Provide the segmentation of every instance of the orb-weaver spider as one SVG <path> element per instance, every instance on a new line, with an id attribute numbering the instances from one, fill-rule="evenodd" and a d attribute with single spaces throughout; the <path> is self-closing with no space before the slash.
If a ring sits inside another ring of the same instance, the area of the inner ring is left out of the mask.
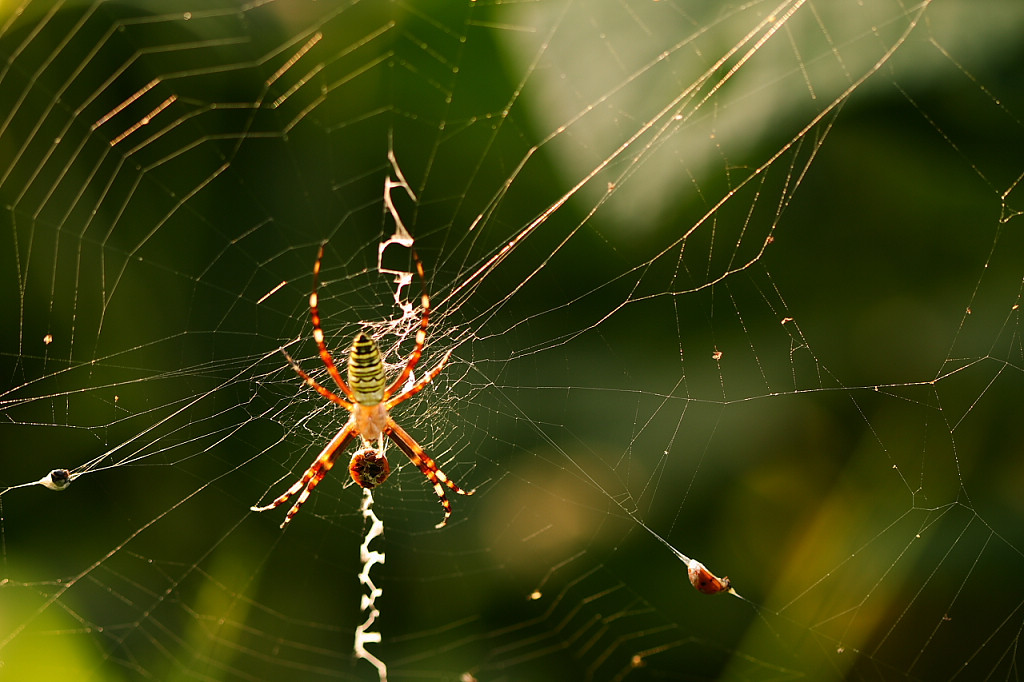
<path id="1" fill-rule="evenodd" d="M 419 392 L 442 371 L 452 351 L 447 352 L 437 366 L 405 390 L 398 393 L 410 377 L 422 354 L 428 324 L 430 301 L 426 291 L 424 271 L 416 252 L 411 252 L 423 287 L 421 303 L 423 309 L 413 352 L 398 378 L 387 388 L 382 356 L 376 340 L 363 331 L 355 336 L 348 358 L 348 384 L 343 380 L 325 344 L 318 308 L 317 284 L 324 248 L 321 244 L 313 270 L 313 284 L 309 302 L 313 333 L 321 358 L 331 377 L 347 398 L 343 398 L 316 382 L 282 349 L 294 371 L 311 387 L 324 397 L 352 413 L 343 428 L 335 435 L 296 483 L 268 505 L 250 507 L 254 511 L 261 512 L 279 507 L 301 490 L 301 493 L 281 524 L 282 529 L 289 523 L 353 438 L 359 437 L 364 447 L 353 455 L 348 468 L 352 479 L 363 488 L 373 488 L 386 480 L 391 470 L 385 455 L 385 436 L 391 439 L 432 483 L 444 509 L 444 518 L 436 527 L 443 527 L 453 511 L 444 491 L 444 485 L 460 495 L 471 495 L 474 491 L 462 490 L 444 474 L 413 438 L 393 420 L 389 413 L 392 408 Z"/>

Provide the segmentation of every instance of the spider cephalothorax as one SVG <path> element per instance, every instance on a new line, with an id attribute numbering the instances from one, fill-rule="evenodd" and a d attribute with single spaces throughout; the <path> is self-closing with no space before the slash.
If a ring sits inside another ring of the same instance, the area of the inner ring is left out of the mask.
<path id="1" fill-rule="evenodd" d="M 322 396 L 348 410 L 350 416 L 344 427 L 335 435 L 300 479 L 283 494 L 266 506 L 252 506 L 252 511 L 266 511 L 280 506 L 301 490 L 298 499 L 286 515 L 281 527 L 287 525 L 350 442 L 358 436 L 364 446 L 353 455 L 348 468 L 353 480 L 363 488 L 372 488 L 383 483 L 391 472 L 385 453 L 385 436 L 397 445 L 432 483 L 446 514 L 437 527 L 444 526 L 452 512 L 444 490 L 445 485 L 457 494 L 470 495 L 474 492 L 462 490 L 444 474 L 413 438 L 392 419 L 389 410 L 420 391 L 441 372 L 450 355 L 450 350 L 433 369 L 403 391 L 399 392 L 409 379 L 422 354 L 431 304 L 425 288 L 421 298 L 422 313 L 414 349 L 402 372 L 391 385 L 387 385 L 383 360 L 378 344 L 368 333 L 361 332 L 355 337 L 348 358 L 348 384 L 343 380 L 325 344 L 318 308 L 317 285 L 323 248 L 321 244 L 313 270 L 313 290 L 309 299 L 313 336 L 327 371 L 345 396 L 341 397 L 315 381 L 285 352 L 285 357 L 302 379 Z M 422 265 L 414 251 L 413 256 L 420 281 L 425 281 Z"/>

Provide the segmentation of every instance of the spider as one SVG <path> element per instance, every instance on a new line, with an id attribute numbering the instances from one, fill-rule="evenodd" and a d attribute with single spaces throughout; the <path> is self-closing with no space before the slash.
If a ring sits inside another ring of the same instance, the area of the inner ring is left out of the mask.
<path id="1" fill-rule="evenodd" d="M 436 527 L 444 527 L 452 511 L 444 490 L 445 485 L 457 494 L 472 495 L 474 491 L 463 490 L 447 477 L 421 447 L 390 415 L 391 409 L 419 392 L 442 371 L 452 351 L 447 352 L 437 366 L 407 388 L 403 390 L 422 354 L 428 324 L 430 301 L 427 294 L 423 266 L 414 250 L 412 254 L 423 289 L 421 299 L 422 313 L 413 351 L 400 375 L 387 387 L 381 352 L 375 339 L 365 332 L 359 332 L 354 339 L 348 358 L 348 384 L 343 380 L 325 343 L 318 308 L 317 284 L 324 248 L 321 244 L 313 270 L 313 284 L 309 302 L 313 333 L 321 359 L 331 377 L 344 394 L 345 399 L 316 382 L 282 349 L 285 356 L 296 373 L 320 395 L 351 412 L 348 421 L 325 447 L 299 480 L 280 496 L 265 506 L 252 506 L 251 510 L 261 512 L 279 507 L 301 490 L 301 494 L 286 515 L 281 528 L 289 523 L 350 442 L 358 436 L 364 446 L 352 456 L 348 469 L 354 482 L 364 488 L 370 489 L 383 483 L 391 472 L 385 453 L 385 436 L 392 440 L 432 484 L 444 510 L 444 518 Z"/>

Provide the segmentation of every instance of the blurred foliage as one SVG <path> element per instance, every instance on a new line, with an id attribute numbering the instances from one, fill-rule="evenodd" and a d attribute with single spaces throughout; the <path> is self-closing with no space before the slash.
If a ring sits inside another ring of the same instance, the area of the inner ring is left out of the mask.
<path id="1" fill-rule="evenodd" d="M 380 651 L 396 679 L 475 672 L 479 679 L 611 679 L 636 664 L 632 679 L 776 678 L 946 679 L 965 665 L 999 674 L 1015 669 L 1018 617 L 1011 607 L 993 616 L 992 584 L 1012 606 L 1022 595 L 1004 576 L 1021 569 L 1020 340 L 1018 311 L 1023 260 L 1013 190 L 1021 172 L 1021 48 L 968 51 L 937 69 L 897 55 L 828 117 L 789 143 L 810 117 L 802 105 L 774 108 L 770 126 L 722 135 L 717 159 L 692 161 L 679 151 L 721 121 L 702 108 L 643 156 L 623 155 L 545 220 L 484 278 L 473 274 L 652 116 L 641 108 L 669 100 L 681 83 L 662 82 L 610 114 L 610 126 L 558 133 L 548 114 L 584 112 L 586 90 L 559 61 L 575 50 L 605 90 L 642 73 L 638 61 L 615 73 L 596 68 L 583 48 L 613 48 L 618 38 L 558 34 L 588 26 L 565 18 L 524 39 L 554 45 L 532 64 L 497 28 L 530 15 L 505 5 L 275 2 L 244 10 L 224 1 L 200 11 L 182 4 L 78 3 L 1 8 L 0 233 L 7 234 L 0 282 L 3 482 L 12 486 L 101 457 L 99 467 L 60 494 L 33 487 L 3 494 L 0 656 L 8 675 L 41 678 L 369 679 L 369 666 L 349 659 L 358 602 L 359 493 L 332 473 L 284 535 L 277 515 L 250 515 L 247 507 L 293 481 L 339 426 L 339 417 L 300 384 L 277 351 L 284 343 L 315 368 L 305 298 L 316 244 L 327 239 L 321 304 L 329 346 L 343 350 L 359 325 L 396 316 L 391 282 L 377 273 L 377 244 L 395 230 L 381 203 L 392 151 L 418 199 L 394 198 L 425 262 L 435 310 L 425 364 L 454 347 L 451 368 L 396 416 L 475 497 L 456 499 L 453 525 L 436 534 L 437 501 L 417 470 L 407 465 L 374 496 L 386 527 Z M 694 594 L 679 562 L 647 529 L 731 580 L 749 602 Z M 738 83 L 734 110 L 756 120 L 755 83 Z M 632 175 L 669 161 L 670 183 Z M 783 154 L 754 183 L 737 182 L 781 149 Z M 564 82 L 564 101 L 537 84 L 550 75 Z M 724 9 L 698 24 L 713 29 L 738 16 Z M 115 144 L 118 134 L 146 115 L 146 125 Z M 395 359 L 410 348 L 391 338 Z"/>

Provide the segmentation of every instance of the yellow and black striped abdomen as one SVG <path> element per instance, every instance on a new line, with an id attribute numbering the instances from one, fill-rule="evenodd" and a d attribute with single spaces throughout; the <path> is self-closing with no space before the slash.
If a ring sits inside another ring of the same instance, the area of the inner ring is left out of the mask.
<path id="1" fill-rule="evenodd" d="M 348 383 L 356 402 L 364 406 L 375 406 L 383 401 L 385 389 L 385 373 L 381 353 L 375 341 L 366 332 L 360 332 L 355 338 L 349 354 L 348 365 Z"/>

